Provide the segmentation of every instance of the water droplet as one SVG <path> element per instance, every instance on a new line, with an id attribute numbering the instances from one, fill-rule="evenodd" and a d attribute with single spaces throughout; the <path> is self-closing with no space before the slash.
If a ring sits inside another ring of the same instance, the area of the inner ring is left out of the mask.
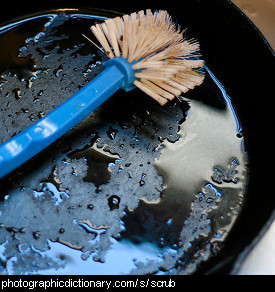
<path id="1" fill-rule="evenodd" d="M 44 91 L 42 90 L 40 90 L 37 95 L 38 96 L 39 96 L 43 95 Z"/>
<path id="2" fill-rule="evenodd" d="M 168 224 L 166 225 L 171 225 L 173 221 L 174 220 L 170 219 L 169 220 L 168 219 L 166 223 Z"/>
<path id="3" fill-rule="evenodd" d="M 28 113 L 29 111 L 29 109 L 21 108 L 22 112 L 24 113 Z"/>
<path id="4" fill-rule="evenodd" d="M 112 140 L 114 140 L 116 136 L 116 135 L 118 132 L 118 130 L 114 129 L 110 126 L 109 127 L 109 128 L 107 132 L 108 137 Z"/>
<path id="5" fill-rule="evenodd" d="M 45 116 L 45 112 L 41 111 L 38 113 L 38 117 L 39 119 Z"/>
<path id="6" fill-rule="evenodd" d="M 240 132 L 235 135 L 239 138 L 242 138 L 243 136 L 244 135 Z"/>
<path id="7" fill-rule="evenodd" d="M 87 207 L 87 209 L 92 210 L 94 209 L 94 205 L 92 204 L 88 204 Z"/>
<path id="8" fill-rule="evenodd" d="M 39 239 L 39 238 L 41 235 L 42 234 L 38 231 L 36 231 L 32 233 L 34 239 Z"/>
<path id="9" fill-rule="evenodd" d="M 54 73 L 57 78 L 63 70 L 63 66 L 61 64 L 58 68 L 53 71 L 53 73 Z"/>
<path id="10" fill-rule="evenodd" d="M 114 195 L 112 195 L 112 196 L 108 198 L 108 204 L 110 208 L 111 211 L 119 208 L 120 198 L 118 196 Z"/>
<path id="11" fill-rule="evenodd" d="M 144 186 L 145 185 L 145 181 L 144 180 L 140 180 L 139 182 L 140 186 Z"/>
<path id="12" fill-rule="evenodd" d="M 66 231 L 65 230 L 64 228 L 60 228 L 59 231 L 60 234 L 62 234 Z"/>
<path id="13" fill-rule="evenodd" d="M 31 114 L 30 114 L 28 118 L 32 121 L 36 120 L 35 119 L 35 114 L 33 113 Z"/>
<path id="14" fill-rule="evenodd" d="M 15 88 L 14 90 L 13 88 L 13 92 L 15 95 L 15 99 L 17 100 L 21 99 L 21 93 L 20 95 L 21 92 L 19 88 Z"/>
<path id="15" fill-rule="evenodd" d="M 40 99 L 39 97 L 34 97 L 33 100 L 34 103 L 38 102 Z"/>
<path id="16" fill-rule="evenodd" d="M 124 124 L 126 123 L 119 122 L 119 127 L 120 125 L 121 129 L 125 130 L 130 128 L 131 126 L 128 124 Z"/>

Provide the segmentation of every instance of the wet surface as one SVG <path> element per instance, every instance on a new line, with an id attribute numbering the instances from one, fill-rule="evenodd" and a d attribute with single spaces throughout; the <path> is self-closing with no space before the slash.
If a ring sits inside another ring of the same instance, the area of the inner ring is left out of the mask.
<path id="1" fill-rule="evenodd" d="M 246 180 L 246 156 L 241 126 L 226 91 L 208 68 L 204 84 L 182 97 L 182 102 L 175 101 L 162 108 L 152 100 L 136 89 L 128 93 L 120 91 L 58 141 L 11 175 L 0 182 L 1 206 L 0 226 L 1 272 L 5 274 L 189 274 L 194 272 L 200 264 L 219 252 L 242 207 Z M 82 33 L 92 37 L 88 28 L 101 18 L 83 12 L 78 14 L 46 13 L 3 27 L 0 31 L 0 42 L 5 48 L 5 58 L 0 59 L 0 69 L 1 75 L 0 98 L 1 144 L 50 111 L 75 92 L 102 70 L 102 62 L 106 57 L 83 38 Z M 10 43 L 16 35 L 17 42 Z"/>

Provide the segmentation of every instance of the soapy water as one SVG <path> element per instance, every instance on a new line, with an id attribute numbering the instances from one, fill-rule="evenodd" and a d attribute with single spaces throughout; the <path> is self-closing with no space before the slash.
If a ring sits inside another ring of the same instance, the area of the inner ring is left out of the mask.
<path id="1" fill-rule="evenodd" d="M 1 203 L 0 208 L 0 254 L 2 274 L 192 274 L 203 263 L 222 250 L 223 243 L 237 218 L 244 200 L 246 173 L 246 156 L 240 123 L 226 91 L 207 67 L 204 84 L 182 97 L 182 102 L 175 101 L 162 108 L 152 100 L 136 89 L 128 93 L 120 91 L 55 143 L 25 165 L 0 182 Z M 0 42 L 6 53 L 0 60 L 1 81 L 0 90 L 1 144 L 60 104 L 101 71 L 105 56 L 82 37 L 82 32 L 92 38 L 89 28 L 92 24 L 105 18 L 86 11 L 77 14 L 50 11 L 4 26 L 0 31 Z"/>

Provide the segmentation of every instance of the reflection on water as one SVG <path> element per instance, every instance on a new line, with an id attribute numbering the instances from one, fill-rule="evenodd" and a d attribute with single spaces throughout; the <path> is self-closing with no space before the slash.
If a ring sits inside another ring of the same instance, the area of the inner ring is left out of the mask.
<path id="1" fill-rule="evenodd" d="M 219 252 L 242 207 L 246 174 L 246 156 L 243 137 L 237 116 L 224 88 L 207 67 L 206 78 L 203 84 L 182 98 L 182 102 L 175 101 L 162 108 L 137 90 L 127 93 L 119 92 L 57 142 L 13 174 L 1 181 L 0 229 L 1 273 L 6 274 L 190 274 L 198 268 L 199 264 Z M 105 57 L 83 39 L 82 35 L 98 18 L 84 12 L 77 14 L 46 14 L 13 24 L 0 31 L 0 42 L 7 44 L 4 40 L 15 35 L 21 36 L 15 44 L 9 62 L 1 62 L 1 113 L 1 143 L 20 131 L 66 99 L 102 70 L 101 63 Z M 22 75 L 25 67 L 33 74 Z M 14 95 L 15 87 L 20 94 Z"/>

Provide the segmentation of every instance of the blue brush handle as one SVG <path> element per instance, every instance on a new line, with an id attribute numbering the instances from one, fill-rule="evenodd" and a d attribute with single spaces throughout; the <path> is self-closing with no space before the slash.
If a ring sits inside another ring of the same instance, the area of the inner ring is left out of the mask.
<path id="1" fill-rule="evenodd" d="M 105 68 L 103 71 L 71 97 L 48 114 L 0 146 L 0 179 L 27 161 L 59 138 L 72 128 L 105 101 L 120 88 L 128 91 L 134 88 L 134 72 L 131 65 L 124 59 L 120 57 L 111 59 L 103 64 Z"/>

